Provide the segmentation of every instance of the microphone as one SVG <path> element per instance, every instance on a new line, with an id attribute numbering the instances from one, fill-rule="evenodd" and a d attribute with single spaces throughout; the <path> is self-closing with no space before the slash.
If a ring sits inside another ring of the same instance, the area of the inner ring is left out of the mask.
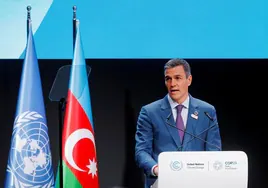
<path id="1" fill-rule="evenodd" d="M 218 125 L 218 123 L 216 123 L 213 125 L 207 128 L 200 133 L 196 135 L 193 134 L 188 132 L 173 125 L 168 122 L 169 118 L 170 120 L 171 112 L 167 117 L 166 122 L 168 125 L 172 127 L 177 129 L 178 130 L 182 131 L 187 134 L 191 135 L 193 137 L 190 140 L 185 143 L 186 145 L 190 142 L 195 138 L 202 141 L 203 142 L 212 146 L 220 150 L 222 149 L 220 147 L 205 140 L 199 137 L 199 136 L 208 131 L 212 128 Z M 206 116 L 212 121 L 214 121 L 214 119 L 206 112 L 205 111 Z M 177 149 L 181 150 L 181 148 L 182 148 L 184 144 L 179 148 Z"/>

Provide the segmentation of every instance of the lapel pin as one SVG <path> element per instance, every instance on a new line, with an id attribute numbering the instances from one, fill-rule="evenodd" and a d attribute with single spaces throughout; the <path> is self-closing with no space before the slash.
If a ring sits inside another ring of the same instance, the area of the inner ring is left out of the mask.
<path id="1" fill-rule="evenodd" d="M 197 120 L 198 118 L 198 112 L 196 110 L 193 115 L 192 113 L 191 116 L 191 117 Z"/>

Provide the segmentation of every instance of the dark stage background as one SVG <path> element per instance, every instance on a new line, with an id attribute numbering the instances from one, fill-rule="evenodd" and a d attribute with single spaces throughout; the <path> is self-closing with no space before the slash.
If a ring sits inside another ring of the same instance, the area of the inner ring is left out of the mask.
<path id="1" fill-rule="evenodd" d="M 88 59 L 87 63 L 92 69 L 89 79 L 90 86 L 97 152 L 99 164 L 99 177 L 101 188 L 111 188 L 117 186 L 132 188 L 139 188 L 143 186 L 143 176 L 140 170 L 136 168 L 134 157 L 135 133 L 137 117 L 141 106 L 163 97 L 166 93 L 163 76 L 163 66 L 167 59 L 142 59 L 128 60 L 108 59 L 102 60 Z M 267 176 L 267 158 L 265 154 L 267 147 L 267 92 L 268 59 L 187 59 L 192 67 L 193 81 L 190 92 L 193 96 L 204 100 L 214 105 L 217 110 L 223 144 L 223 150 L 241 150 L 247 153 L 249 161 L 249 188 L 267 188 L 266 180 Z M 0 183 L 4 185 L 5 174 L 15 112 L 22 65 L 23 60 L 0 60 L 0 97 L 1 105 L 0 112 L 1 124 L 0 141 L 1 145 L 0 166 Z M 71 60 L 39 60 L 40 72 L 42 80 L 46 109 L 49 133 L 53 158 L 54 171 L 58 161 L 58 118 L 57 103 L 49 100 L 48 96 L 58 69 L 64 65 L 71 64 Z"/>

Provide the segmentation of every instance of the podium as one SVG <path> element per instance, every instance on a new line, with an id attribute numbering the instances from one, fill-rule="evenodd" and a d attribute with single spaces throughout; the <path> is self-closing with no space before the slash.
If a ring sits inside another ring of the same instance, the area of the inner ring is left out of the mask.
<path id="1" fill-rule="evenodd" d="M 190 151 L 186 151 L 184 152 L 164 152 L 159 155 L 158 165 L 159 167 L 159 173 L 158 178 L 154 185 L 150 186 L 153 188 L 198 188 L 247 188 L 248 180 L 248 159 L 246 153 L 239 151 L 202 151 L 198 152 Z"/>

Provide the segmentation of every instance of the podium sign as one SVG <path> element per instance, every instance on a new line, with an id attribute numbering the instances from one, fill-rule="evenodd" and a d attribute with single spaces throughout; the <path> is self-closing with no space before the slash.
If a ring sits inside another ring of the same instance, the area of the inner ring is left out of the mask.
<path id="1" fill-rule="evenodd" d="M 248 180 L 248 160 L 247 156 L 244 152 L 240 151 L 206 151 L 196 152 L 187 151 L 183 152 L 164 152 L 159 155 L 159 175 L 156 184 L 158 184 L 158 188 L 194 188 L 198 187 L 203 188 L 247 188 Z"/>

